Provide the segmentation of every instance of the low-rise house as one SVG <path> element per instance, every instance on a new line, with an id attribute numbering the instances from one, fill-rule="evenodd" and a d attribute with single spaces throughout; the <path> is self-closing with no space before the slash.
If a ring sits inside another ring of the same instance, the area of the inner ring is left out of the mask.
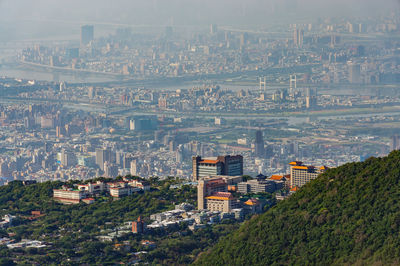
<path id="1" fill-rule="evenodd" d="M 13 223 L 13 220 L 17 217 L 8 214 L 4 215 L 2 222 L 1 220 L 0 222 L 0 228 L 5 229 L 11 227 Z"/>

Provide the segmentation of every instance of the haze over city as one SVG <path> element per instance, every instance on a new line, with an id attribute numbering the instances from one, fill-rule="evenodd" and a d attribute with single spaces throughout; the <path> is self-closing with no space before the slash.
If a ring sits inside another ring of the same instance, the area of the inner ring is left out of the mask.
<path id="1" fill-rule="evenodd" d="M 266 26 L 283 23 L 309 22 L 318 19 L 328 19 L 332 17 L 359 17 L 378 16 L 387 12 L 399 12 L 400 5 L 398 0 L 386 0 L 382 1 L 368 0 L 338 0 L 334 1 L 326 0 L 249 0 L 245 1 L 233 0 L 170 0 L 166 1 L 162 0 L 145 1 L 141 0 L 119 0 L 111 2 L 107 0 L 63 1 L 41 0 L 34 1 L 26 0 L 1 0 L 0 5 L 0 19 L 4 22 L 0 25 L 1 41 L 9 41 L 15 39 L 27 38 L 31 39 L 55 37 L 69 34 L 78 36 L 77 25 L 88 23 L 102 27 L 137 26 L 206 26 L 212 23 L 223 25 L 234 25 L 242 28 Z"/>
<path id="2" fill-rule="evenodd" d="M 246 0 L 75 0 L 65 1 L 43 0 L 0 0 L 0 265 L 226 265 L 397 265 L 400 260 L 400 205 L 398 200 L 400 163 L 400 2 L 396 0 Z"/>

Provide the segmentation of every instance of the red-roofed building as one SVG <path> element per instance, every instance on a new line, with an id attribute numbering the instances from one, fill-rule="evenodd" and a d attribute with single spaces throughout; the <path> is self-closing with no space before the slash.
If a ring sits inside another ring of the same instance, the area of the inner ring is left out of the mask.
<path id="1" fill-rule="evenodd" d="M 82 199 L 82 203 L 83 202 L 87 204 L 91 204 L 95 202 L 95 199 L 93 198 L 84 198 L 86 199 Z"/>

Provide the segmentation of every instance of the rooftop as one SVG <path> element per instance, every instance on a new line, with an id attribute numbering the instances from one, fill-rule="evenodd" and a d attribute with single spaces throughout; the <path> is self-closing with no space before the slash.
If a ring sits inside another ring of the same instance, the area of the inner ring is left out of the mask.
<path id="1" fill-rule="evenodd" d="M 229 192 L 218 192 L 214 193 L 210 196 L 206 197 L 206 199 L 224 200 L 229 200 L 233 199 L 233 195 Z"/>

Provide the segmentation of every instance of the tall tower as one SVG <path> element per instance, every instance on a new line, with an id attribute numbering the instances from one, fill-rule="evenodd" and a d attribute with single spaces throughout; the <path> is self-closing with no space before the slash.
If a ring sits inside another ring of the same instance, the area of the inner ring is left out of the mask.
<path id="1" fill-rule="evenodd" d="M 133 176 L 137 176 L 138 174 L 138 166 L 136 158 L 135 160 L 132 160 L 130 164 L 130 174 Z"/>
<path id="2" fill-rule="evenodd" d="M 350 62 L 348 65 L 349 75 L 349 82 L 352 83 L 361 83 L 361 75 L 360 66 L 361 65 Z"/>
<path id="3" fill-rule="evenodd" d="M 265 157 L 265 151 L 264 146 L 263 135 L 261 130 L 257 130 L 256 132 L 255 147 L 255 154 L 256 156 L 261 158 Z"/>
<path id="4" fill-rule="evenodd" d="M 290 95 L 293 95 L 294 91 L 292 90 L 297 89 L 297 80 L 296 75 L 290 75 L 289 79 L 290 87 L 289 85 L 290 91 Z"/>
<path id="5" fill-rule="evenodd" d="M 303 46 L 304 33 L 303 29 L 299 29 L 295 27 L 293 31 L 293 42 L 295 46 L 300 48 L 301 47 Z"/>
<path id="6" fill-rule="evenodd" d="M 104 162 L 106 161 L 105 159 L 106 155 L 105 154 L 105 150 L 101 148 L 97 148 L 95 151 L 96 155 L 96 163 L 102 171 L 103 169 L 104 171 Z"/>
<path id="7" fill-rule="evenodd" d="M 315 87 L 315 89 L 307 88 L 306 91 L 305 95 L 306 101 L 306 108 L 308 109 L 313 108 L 317 106 L 317 91 Z"/>
<path id="8" fill-rule="evenodd" d="M 218 29 L 216 24 L 211 24 L 210 27 L 210 34 L 213 35 L 217 33 Z"/>
<path id="9" fill-rule="evenodd" d="M 395 135 L 391 137 L 390 149 L 391 151 L 400 149 L 400 136 L 396 135 Z"/>
<path id="10" fill-rule="evenodd" d="M 260 77 L 259 80 L 259 87 L 260 93 L 264 93 L 266 90 L 266 77 L 264 76 L 265 77 Z"/>
<path id="11" fill-rule="evenodd" d="M 94 26 L 92 25 L 85 25 L 81 27 L 81 44 L 86 45 L 90 43 L 90 42 L 94 40 Z"/>

